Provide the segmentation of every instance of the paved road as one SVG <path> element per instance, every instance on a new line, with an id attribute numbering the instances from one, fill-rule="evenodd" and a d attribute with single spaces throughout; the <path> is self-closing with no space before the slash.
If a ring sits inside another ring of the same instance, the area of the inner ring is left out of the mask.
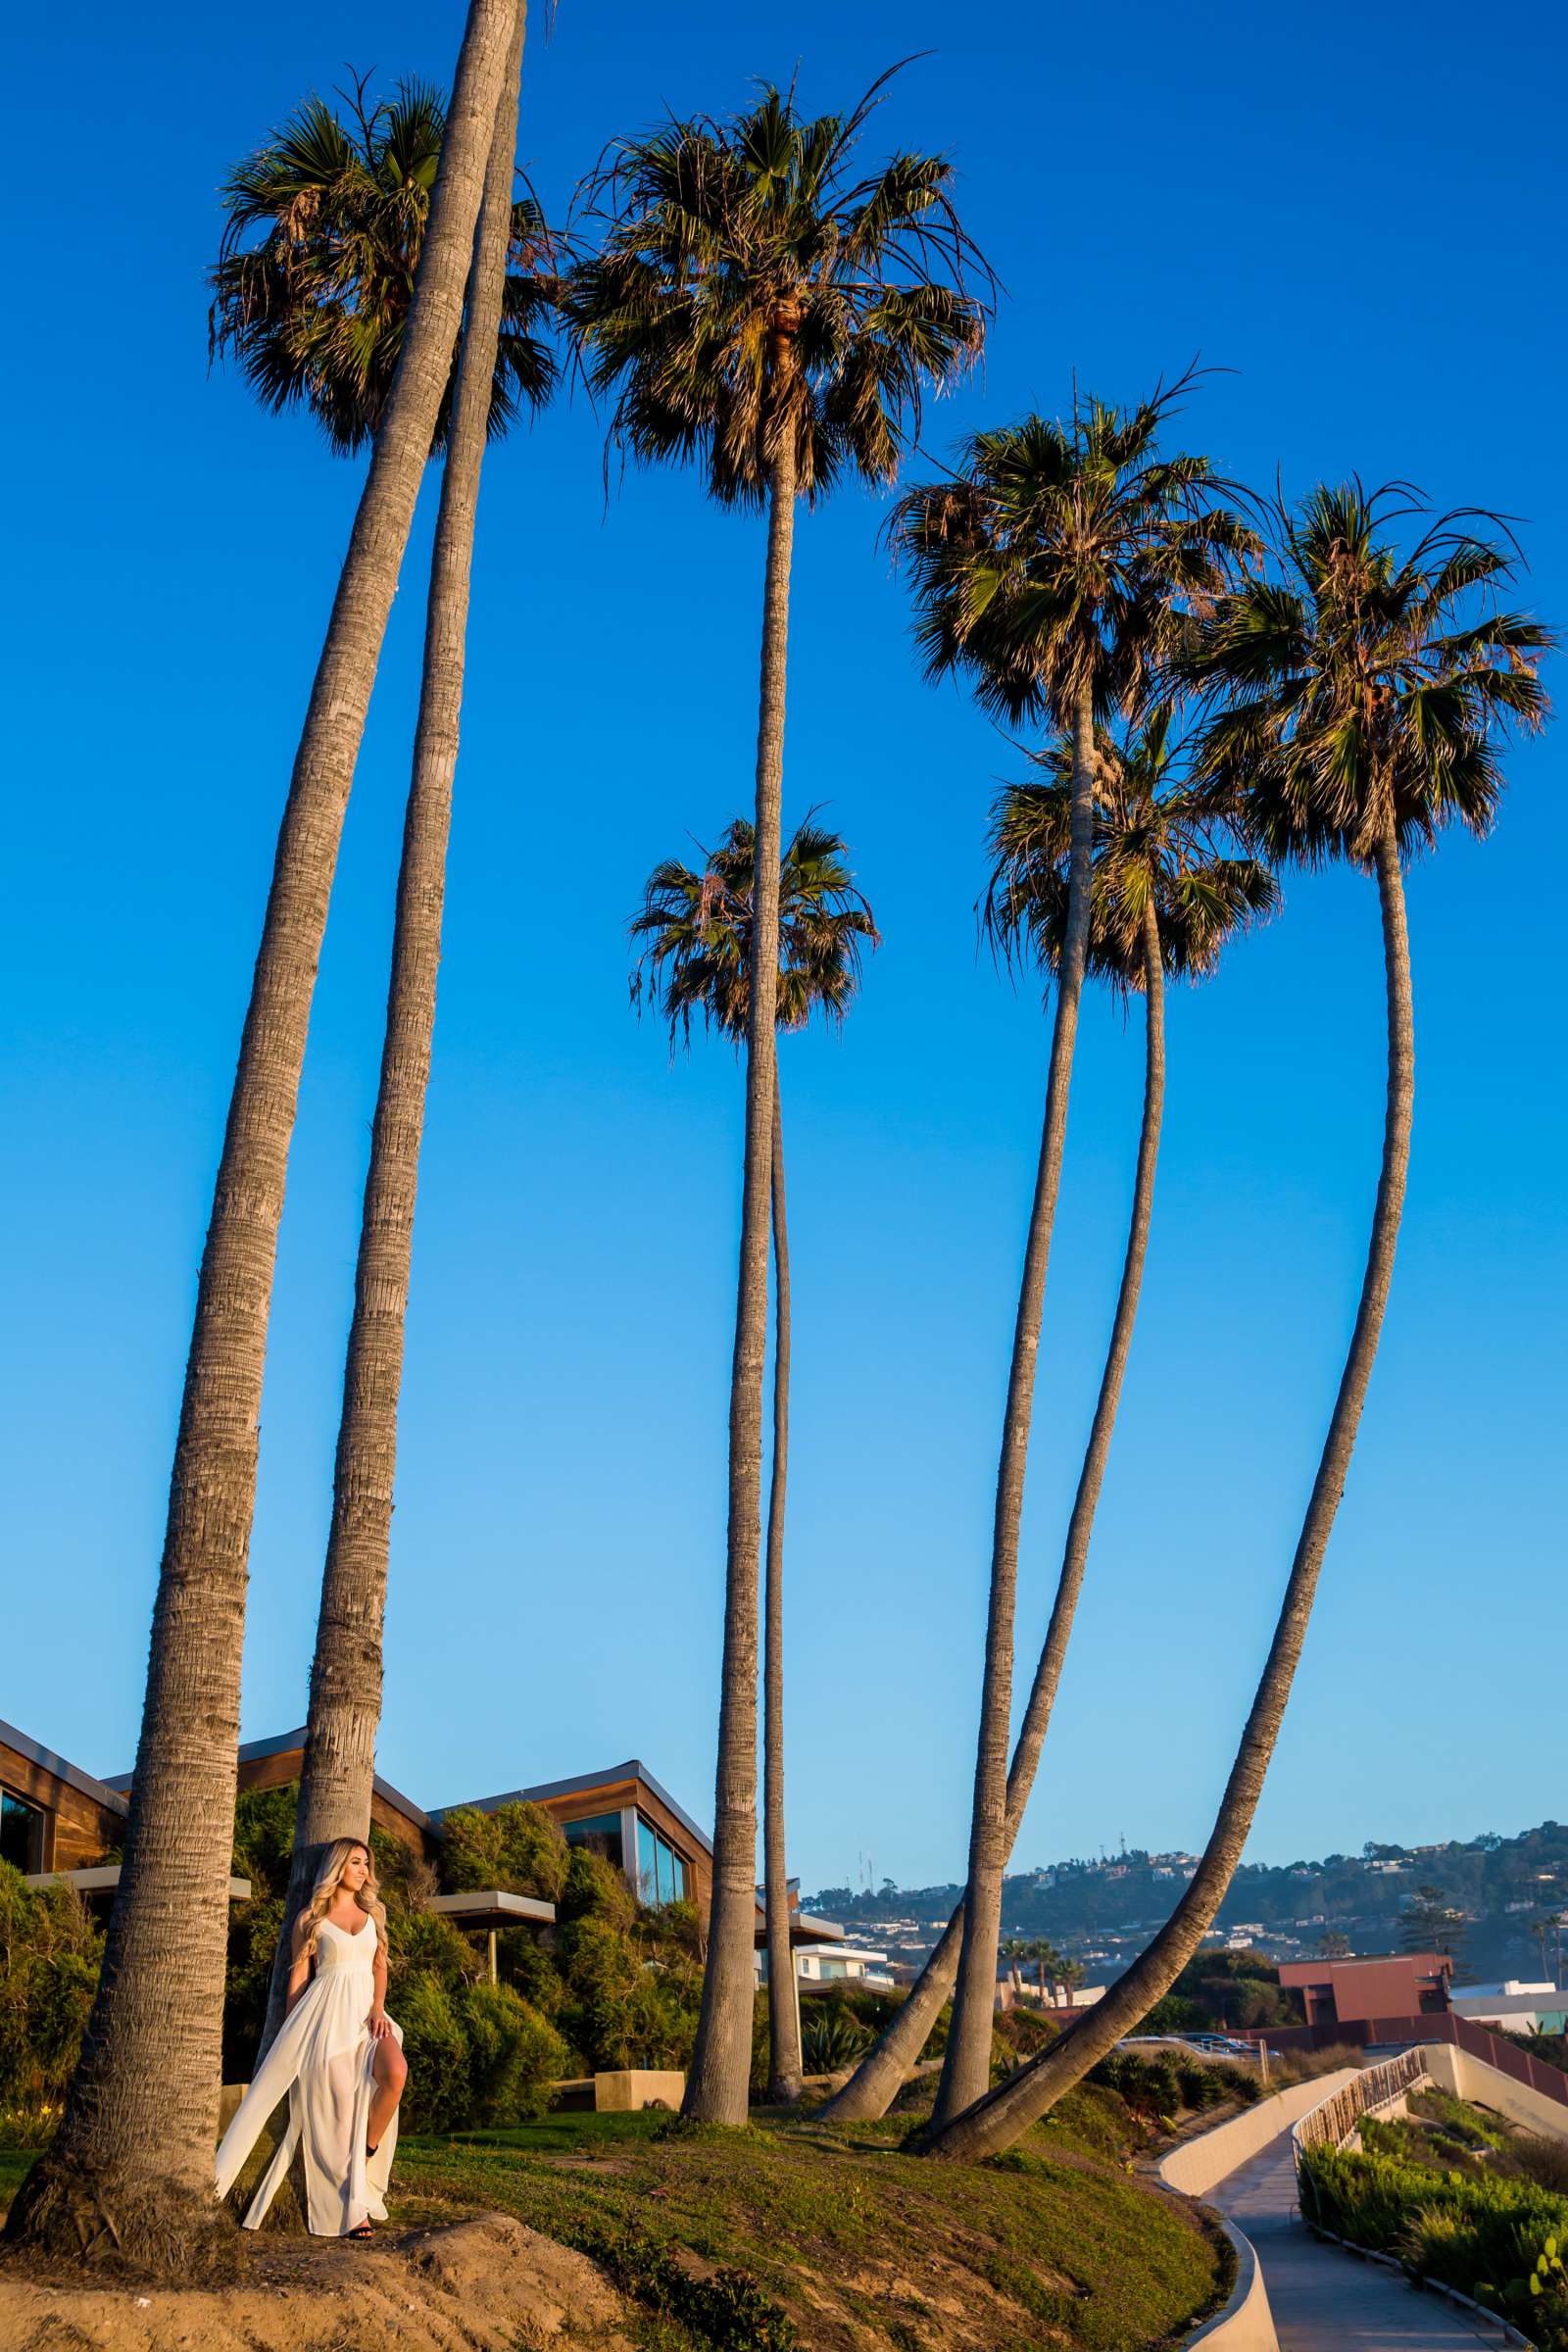
<path id="1" fill-rule="evenodd" d="M 1499 2346 L 1507 2341 L 1499 2329 L 1475 2323 L 1442 2298 L 1413 2288 L 1397 2274 L 1313 2238 L 1298 2217 L 1289 2132 L 1217 2185 L 1207 2200 L 1230 2217 L 1253 2243 L 1262 2271 L 1282 2352 L 1453 2352 L 1453 2347 Z"/>

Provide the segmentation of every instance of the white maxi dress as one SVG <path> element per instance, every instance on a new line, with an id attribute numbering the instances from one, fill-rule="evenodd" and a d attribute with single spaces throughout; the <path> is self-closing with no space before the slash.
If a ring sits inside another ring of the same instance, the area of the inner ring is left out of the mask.
<path id="1" fill-rule="evenodd" d="M 367 2024 L 374 1997 L 375 1919 L 367 1913 L 365 1927 L 353 1933 L 320 1921 L 314 1977 L 289 2014 L 239 2105 L 217 2152 L 217 2188 L 220 2198 L 231 2188 L 270 2115 L 287 2095 L 290 2122 L 244 2216 L 244 2228 L 258 2230 L 299 2147 L 307 2184 L 309 2230 L 322 2236 L 343 2236 L 366 2221 L 386 2219 L 385 2194 L 396 2146 L 397 2119 L 395 2112 L 371 2160 L 367 2157 L 368 2123 L 373 2091 L 374 2040 Z M 391 2028 L 401 2045 L 401 2029 Z"/>

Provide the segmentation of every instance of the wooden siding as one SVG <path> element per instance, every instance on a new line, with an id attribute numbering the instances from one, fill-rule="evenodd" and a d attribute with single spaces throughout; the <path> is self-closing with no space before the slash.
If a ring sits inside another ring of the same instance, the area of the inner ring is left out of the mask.
<path id="1" fill-rule="evenodd" d="M 240 1761 L 237 1784 L 241 1790 L 268 1790 L 300 1781 L 304 1751 L 297 1747 Z M 413 1852 L 424 1858 L 435 1850 L 434 1841 L 408 1816 L 375 1789 L 371 1799 L 371 1825 L 398 1839 Z"/>
<path id="2" fill-rule="evenodd" d="M 40 1808 L 44 1816 L 41 1870 L 68 1871 L 99 1863 L 107 1850 L 120 1844 L 123 1829 L 123 1817 L 6 1744 L 0 1742 L 0 1785 L 13 1794 Z"/>
<path id="3" fill-rule="evenodd" d="M 564 1829 L 579 1821 L 632 1807 L 641 1813 L 687 1864 L 694 1903 L 705 1918 L 711 1902 L 711 1857 L 685 1826 L 646 1784 L 636 1779 L 618 1779 L 588 1788 L 574 1789 L 569 1793 L 533 1800 Z M 635 1853 L 624 1858 L 626 1874 L 635 1885 L 637 1862 Z"/>

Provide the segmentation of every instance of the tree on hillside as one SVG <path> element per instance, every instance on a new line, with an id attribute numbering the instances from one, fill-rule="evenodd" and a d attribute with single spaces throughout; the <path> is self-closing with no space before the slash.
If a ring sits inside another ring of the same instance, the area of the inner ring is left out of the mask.
<path id="1" fill-rule="evenodd" d="M 611 441 L 641 463 L 698 463 L 717 503 L 767 512 L 754 828 L 759 871 L 748 1014 L 745 1153 L 730 1413 L 726 1594 L 714 1813 L 713 1895 L 702 2019 L 684 2108 L 692 2118 L 742 2125 L 747 2115 L 754 1991 L 759 1562 L 778 936 L 777 888 L 791 562 L 796 504 L 813 506 L 847 478 L 884 489 L 894 481 L 928 389 L 946 388 L 978 357 L 985 312 L 963 289 L 964 267 L 978 260 L 955 211 L 948 159 L 906 152 L 858 176 L 856 154 L 886 76 L 850 113 L 805 118 L 790 95 L 768 86 L 749 114 L 727 122 L 697 116 L 613 144 L 588 185 L 588 214 L 605 221 L 603 250 L 572 275 L 571 304 L 590 388 L 614 400 Z"/>
<path id="2" fill-rule="evenodd" d="M 1327 1930 L 1320 1938 L 1318 1950 L 1323 1957 L 1333 1959 L 1348 1956 L 1351 1948 L 1348 1936 L 1339 1930 Z"/>
<path id="3" fill-rule="evenodd" d="M 1398 1928 L 1399 1948 L 1413 1952 L 1441 1952 L 1453 1956 L 1461 1943 L 1468 1924 L 1465 1913 L 1453 1906 L 1440 1886 L 1428 1883 L 1415 1887 L 1401 1907 Z"/>
<path id="4" fill-rule="evenodd" d="M 1141 995 L 1145 1007 L 1144 1105 L 1121 1286 L 1049 1626 L 1008 1771 L 1002 1868 L 1018 1835 L 1047 1736 L 1081 1590 L 1132 1342 L 1150 1236 L 1164 1089 L 1164 988 L 1166 976 L 1198 982 L 1211 974 L 1226 944 L 1276 905 L 1277 887 L 1257 859 L 1234 855 L 1190 790 L 1175 780 L 1171 710 L 1163 705 L 1119 748 L 1103 730 L 1092 747 L 1095 800 L 1084 968 L 1125 1002 Z M 1063 739 L 1045 756 L 1043 780 L 1006 787 L 994 808 L 991 837 L 994 866 L 983 913 L 984 928 L 1002 953 L 1057 981 L 1064 964 L 1072 917 L 1077 747 Z M 958 1970 L 967 1915 L 966 1892 L 909 1995 L 829 2110 L 837 2120 L 882 2114 L 917 2058 Z"/>
<path id="5" fill-rule="evenodd" d="M 629 933 L 644 949 L 631 984 L 634 1004 L 648 992 L 670 1033 L 688 1040 L 694 1013 L 741 1050 L 748 1035 L 755 889 L 755 835 L 747 820 L 737 818 L 699 870 L 668 859 L 651 873 Z M 802 2061 L 790 1927 L 785 1827 L 783 1707 L 783 1567 L 788 1460 L 792 1320 L 781 1100 L 775 1068 L 770 1183 L 774 1284 L 773 1435 L 767 1526 L 764 1618 L 764 1906 L 769 1977 L 769 2103 L 792 2104 L 802 2095 Z M 774 1022 L 780 1032 L 805 1028 L 815 1011 L 841 1026 L 858 987 L 863 950 L 880 944 L 869 905 L 853 883 L 843 839 L 807 819 L 784 850 L 778 885 L 779 958 Z"/>
<path id="6" fill-rule="evenodd" d="M 190 2276 L 232 2259 L 232 2233 L 212 2199 L 247 1562 L 255 1499 L 260 1396 L 279 1220 L 309 1018 L 342 824 L 390 605 L 458 337 L 479 208 L 518 0 L 471 0 L 398 368 L 378 428 L 309 706 L 285 807 L 198 1281 L 123 1857 L 91 2021 L 56 2140 L 22 2185 L 7 2232 L 71 2259 L 111 2258 Z"/>
<path id="7" fill-rule="evenodd" d="M 1039 416 L 968 437 L 950 478 L 909 489 L 898 507 L 893 541 L 913 582 L 917 641 L 929 678 L 963 673 L 983 708 L 1010 723 L 1041 721 L 1071 744 L 1070 839 L 1044 1124 L 1018 1300 L 996 1487 L 988 1612 L 967 1878 L 955 2004 L 935 2117 L 944 2123 L 978 2096 L 989 2081 L 995 1970 L 1007 1838 L 1007 1784 L 1017 1550 L 1046 1279 L 1065 1138 L 1071 1073 L 1089 939 L 1096 721 L 1141 713 L 1175 616 L 1190 597 L 1217 594 L 1250 535 L 1220 499 L 1206 459 L 1159 452 L 1158 433 L 1189 384 L 1186 378 L 1126 412 L 1090 399 L 1065 423 Z"/>
<path id="8" fill-rule="evenodd" d="M 1388 1054 L 1382 1159 L 1361 1295 L 1339 1390 L 1275 1631 L 1208 1843 L 1177 1909 L 1104 1999 L 1062 2038 L 942 2133 L 936 2152 L 970 2161 L 997 2151 L 1045 2113 L 1166 1992 L 1213 1922 L 1250 1831 L 1306 1631 L 1324 1554 L 1345 1485 L 1387 1304 L 1405 1188 L 1413 1093 L 1413 1023 L 1402 865 L 1456 819 L 1479 836 L 1488 830 L 1502 784 L 1499 743 L 1511 726 L 1538 726 L 1546 708 L 1536 665 L 1550 637 L 1538 622 L 1499 607 L 1498 592 L 1512 577 L 1508 554 L 1477 533 L 1469 514 L 1433 520 L 1403 556 L 1385 534 L 1413 511 L 1397 492 L 1318 487 L 1298 512 L 1274 511 L 1276 570 L 1239 586 L 1197 619 L 1184 653 L 1186 679 L 1212 698 L 1199 762 L 1227 817 L 1272 863 L 1345 860 L 1376 882 L 1384 946 Z"/>
<path id="9" fill-rule="evenodd" d="M 443 924 L 446 863 L 464 690 L 468 598 L 481 468 L 487 442 L 505 427 L 516 406 L 502 377 L 533 408 L 549 397 L 557 370 L 549 346 L 519 332 L 514 320 L 541 309 L 537 270 L 550 259 L 550 241 L 531 204 L 520 209 L 514 196 L 519 75 L 527 11 L 519 7 L 504 80 L 477 230 L 453 393 L 443 420 L 445 452 L 428 588 L 421 686 L 398 882 L 384 1040 L 366 1184 L 333 1484 L 333 1498 L 311 1680 L 294 1859 L 273 1974 L 266 2040 L 279 2030 L 285 2007 L 293 1923 L 331 1840 L 368 1832 L 382 1684 L 382 1636 L 388 1576 L 406 1320 Z"/>

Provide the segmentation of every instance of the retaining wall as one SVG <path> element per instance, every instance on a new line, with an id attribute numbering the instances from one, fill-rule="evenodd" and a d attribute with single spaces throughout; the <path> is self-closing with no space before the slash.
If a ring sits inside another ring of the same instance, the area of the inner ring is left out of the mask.
<path id="1" fill-rule="evenodd" d="M 1439 2087 L 1457 2097 L 1492 2109 L 1525 2130 L 1560 2141 L 1568 2138 L 1568 2109 L 1556 2100 L 1515 2080 L 1452 2044 L 1437 2043 L 1424 2048 L 1423 2055 L 1430 2077 Z"/>
<path id="2" fill-rule="evenodd" d="M 1348 2068 L 1299 2083 L 1259 2102 L 1229 2121 L 1172 2150 L 1158 2165 L 1160 2177 L 1168 2185 L 1189 2196 L 1204 2197 L 1218 2182 L 1262 2150 L 1311 2109 L 1358 2075 L 1359 2069 Z"/>

